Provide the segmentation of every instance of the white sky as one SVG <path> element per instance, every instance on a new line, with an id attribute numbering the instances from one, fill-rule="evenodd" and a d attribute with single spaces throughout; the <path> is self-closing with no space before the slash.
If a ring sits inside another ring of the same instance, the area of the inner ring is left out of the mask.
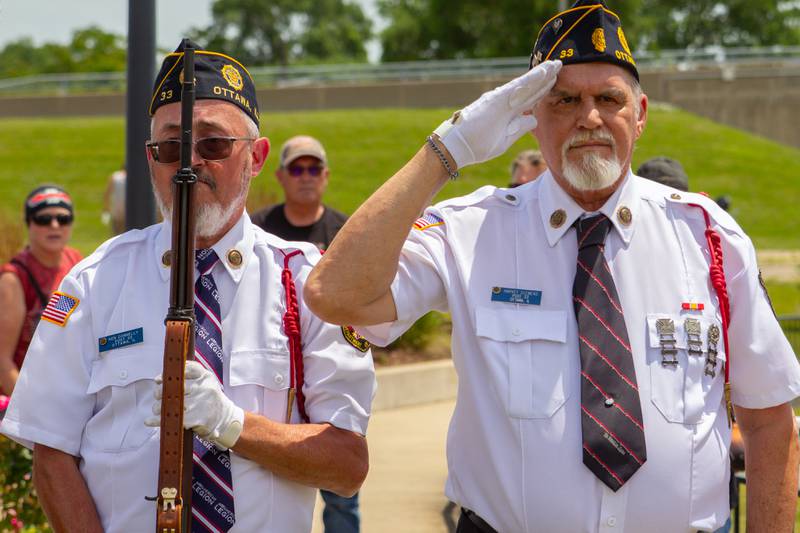
<path id="1" fill-rule="evenodd" d="M 74 30 L 96 25 L 108 32 L 127 35 L 128 0 L 0 0 L 0 48 L 8 42 L 24 37 L 31 37 L 36 45 L 47 42 L 68 43 Z M 171 50 L 177 46 L 185 31 L 194 26 L 206 26 L 211 22 L 210 11 L 212 0 L 156 0 L 156 43 L 159 48 Z M 355 0 L 374 21 L 378 18 L 374 0 Z M 381 49 L 376 41 L 367 46 L 370 60 L 375 61 L 379 59 Z"/>

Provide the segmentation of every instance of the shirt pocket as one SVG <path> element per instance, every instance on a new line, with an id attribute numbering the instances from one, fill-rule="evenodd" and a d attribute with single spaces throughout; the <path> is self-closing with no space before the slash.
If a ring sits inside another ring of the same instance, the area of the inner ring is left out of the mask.
<path id="1" fill-rule="evenodd" d="M 229 381 L 230 385 L 230 395 L 234 401 L 244 409 L 259 413 L 273 420 L 284 422 L 288 398 L 288 390 L 290 386 L 290 363 L 287 350 L 261 349 L 240 349 L 232 352 L 230 359 Z"/>
<path id="2" fill-rule="evenodd" d="M 96 394 L 97 410 L 87 424 L 85 435 L 88 444 L 94 448 L 111 452 L 137 449 L 157 433 L 160 429 L 144 426 L 144 420 L 152 415 L 152 407 L 155 400 L 154 395 L 155 377 L 163 371 L 163 351 L 154 347 L 138 346 L 125 348 L 117 353 L 111 352 L 92 362 L 91 376 L 86 394 Z"/>
<path id="3" fill-rule="evenodd" d="M 647 319 L 648 336 L 647 351 L 647 361 L 650 371 L 651 400 L 663 417 L 669 422 L 695 425 L 701 422 L 703 416 L 716 413 L 722 400 L 724 380 L 724 368 L 726 357 L 720 323 L 711 317 L 662 314 L 648 314 Z M 662 336 L 656 323 L 660 320 L 671 320 L 674 327 L 675 353 L 676 364 L 663 364 L 664 359 L 672 356 L 662 354 Z M 717 327 L 718 335 L 716 363 L 713 368 L 713 375 L 706 374 L 709 342 L 709 330 L 713 327 Z M 691 350 L 685 324 L 687 319 L 696 320 L 700 326 L 699 344 Z"/>
<path id="4" fill-rule="evenodd" d="M 476 332 L 478 337 L 490 340 L 492 351 L 504 352 L 507 359 L 507 408 L 509 416 L 516 418 L 531 418 L 535 419 L 550 418 L 565 402 L 569 394 L 567 385 L 568 361 L 566 346 L 567 316 L 565 311 L 524 308 L 477 307 L 476 312 Z"/>

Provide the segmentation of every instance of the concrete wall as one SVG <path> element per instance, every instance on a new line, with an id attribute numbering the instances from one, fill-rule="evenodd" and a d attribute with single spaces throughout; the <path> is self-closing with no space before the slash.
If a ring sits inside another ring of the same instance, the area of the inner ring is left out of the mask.
<path id="1" fill-rule="evenodd" d="M 800 148 L 800 67 L 775 66 L 771 67 L 744 67 L 687 72 L 645 72 L 642 76 L 642 85 L 652 100 L 670 103 L 708 118 Z M 483 92 L 503 83 L 506 79 L 485 79 L 411 81 L 345 85 L 305 86 L 259 89 L 258 96 L 262 112 L 294 110 L 405 107 L 443 107 L 456 109 L 469 103 Z M 81 96 L 0 98 L 0 117 L 119 115 L 125 112 L 125 95 L 79 95 Z"/>

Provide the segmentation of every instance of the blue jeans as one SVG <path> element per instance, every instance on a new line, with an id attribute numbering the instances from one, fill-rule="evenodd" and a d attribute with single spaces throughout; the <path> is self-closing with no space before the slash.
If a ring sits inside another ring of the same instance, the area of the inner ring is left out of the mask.
<path id="1" fill-rule="evenodd" d="M 324 490 L 319 491 L 325 503 L 325 507 L 323 513 L 324 533 L 359 533 L 360 529 L 360 519 L 359 510 L 358 493 L 349 498 L 343 497 L 331 492 Z"/>

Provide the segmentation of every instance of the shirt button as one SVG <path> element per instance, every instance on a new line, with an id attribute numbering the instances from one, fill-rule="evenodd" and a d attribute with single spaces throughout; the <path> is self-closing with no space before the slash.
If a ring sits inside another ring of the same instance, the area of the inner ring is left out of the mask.
<path id="1" fill-rule="evenodd" d="M 613 527 L 615 526 L 617 522 L 615 516 L 609 516 L 606 522 L 608 526 Z"/>
<path id="2" fill-rule="evenodd" d="M 515 336 L 520 336 L 521 332 L 522 331 L 518 328 L 514 328 L 512 331 L 512 335 Z"/>
<path id="3" fill-rule="evenodd" d="M 276 373 L 274 377 L 274 379 L 275 383 L 280 385 L 281 384 L 283 383 L 284 379 L 283 375 L 279 373 Z"/>
<path id="4" fill-rule="evenodd" d="M 123 380 L 127 378 L 128 376 L 128 372 L 124 370 L 123 370 L 119 372 L 119 378 Z"/>

